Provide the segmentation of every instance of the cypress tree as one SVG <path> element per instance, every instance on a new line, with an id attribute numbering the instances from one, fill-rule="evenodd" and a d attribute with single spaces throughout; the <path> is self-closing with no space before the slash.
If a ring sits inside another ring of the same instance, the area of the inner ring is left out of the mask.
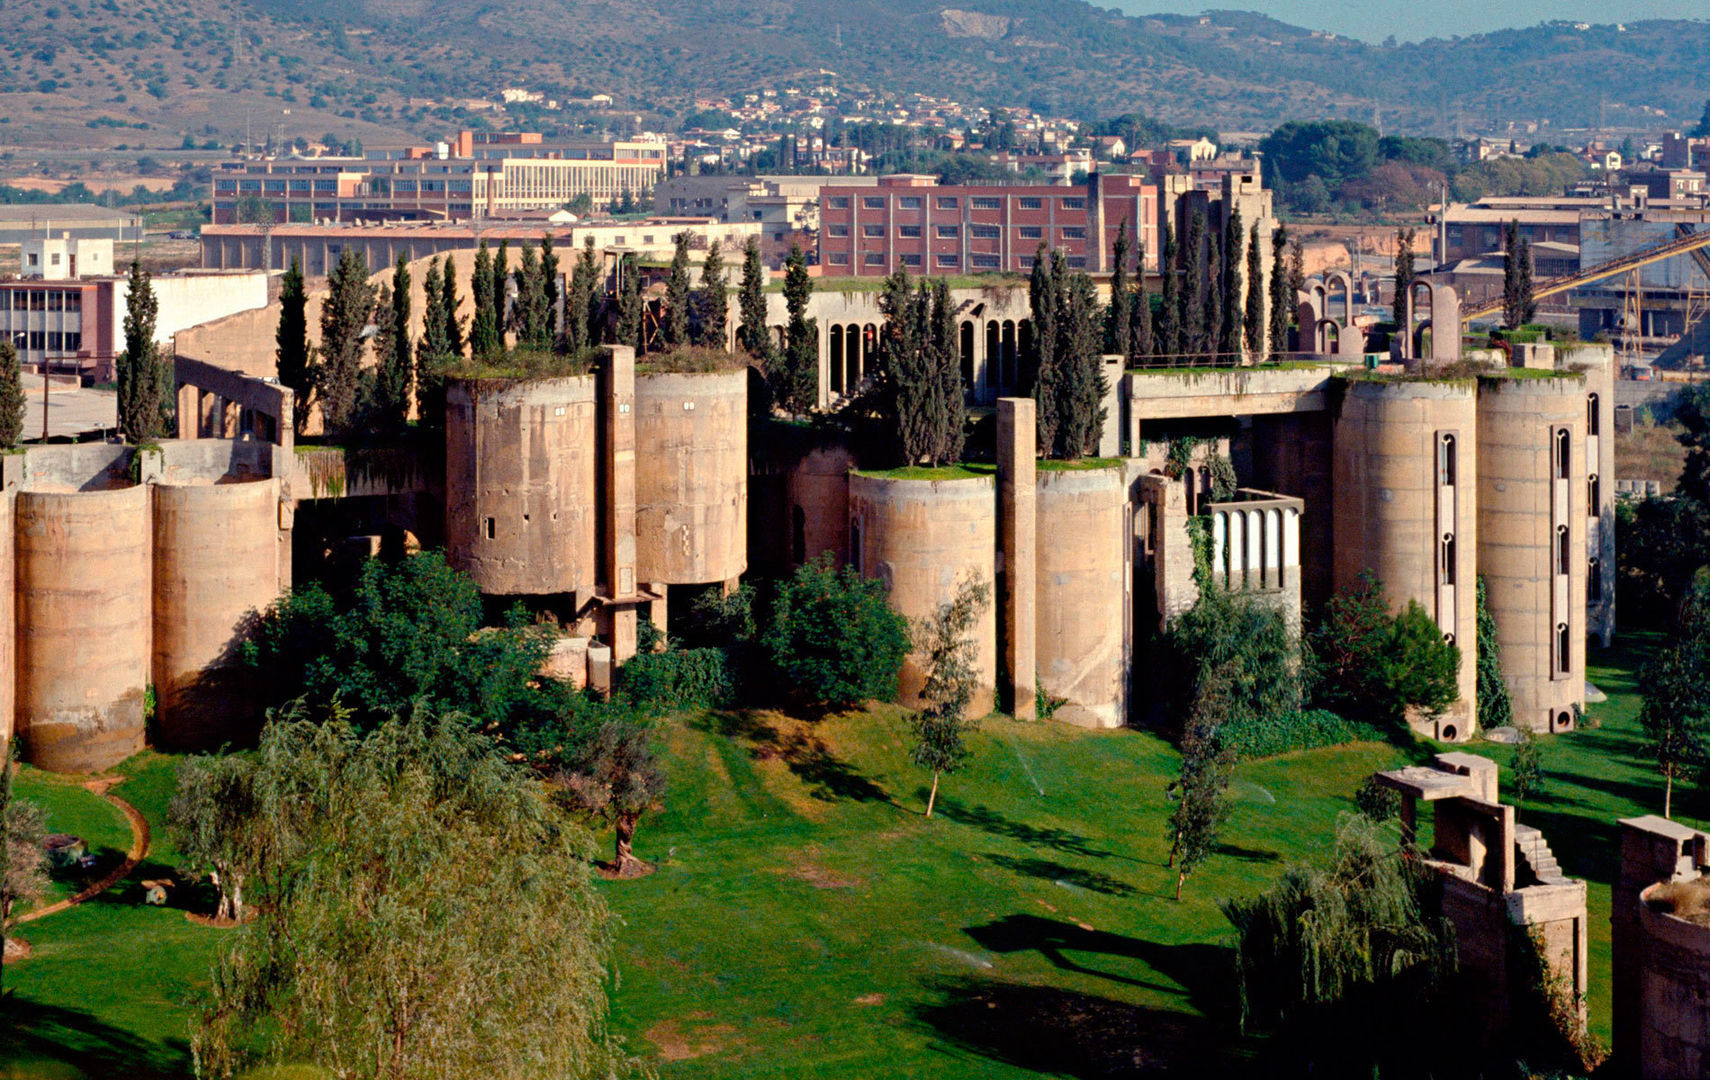
<path id="1" fill-rule="evenodd" d="M 1242 358 L 1242 337 L 1244 288 L 1243 271 L 1245 233 L 1239 208 L 1232 206 L 1226 220 L 1222 248 L 1223 270 L 1223 283 L 1222 316 L 1218 349 L 1227 363 L 1239 363 Z"/>
<path id="2" fill-rule="evenodd" d="M 391 332 L 392 293 L 389 285 L 381 284 L 375 289 L 374 304 L 366 324 L 375 330 L 371 337 L 372 364 L 365 369 L 358 366 L 356 403 L 350 427 L 360 427 L 366 432 L 391 433 L 394 404 L 390 397 L 388 374 L 397 366 L 394 354 L 395 340 Z"/>
<path id="3" fill-rule="evenodd" d="M 1534 322 L 1536 318 L 1537 307 L 1534 277 L 1535 266 L 1530 239 L 1521 239 L 1519 243 L 1519 259 L 1517 288 L 1522 326 Z"/>
<path id="4" fill-rule="evenodd" d="M 486 241 L 481 240 L 475 257 L 471 288 L 475 306 L 469 334 L 471 356 L 478 360 L 490 360 L 498 349 L 497 317 L 493 304 L 493 292 L 491 285 L 493 262 Z"/>
<path id="5" fill-rule="evenodd" d="M 588 318 L 595 290 L 596 271 L 592 252 L 585 247 L 573 266 L 565 302 L 565 329 L 564 340 L 566 351 L 573 355 L 582 351 L 594 344 L 594 335 Z"/>
<path id="6" fill-rule="evenodd" d="M 1110 305 L 1107 311 L 1104 347 L 1105 353 L 1127 353 L 1132 335 L 1131 325 L 1133 306 L 1129 294 L 1128 271 L 1129 254 L 1128 233 L 1128 219 L 1123 217 L 1112 250 L 1113 267 L 1110 284 Z"/>
<path id="7" fill-rule="evenodd" d="M 965 407 L 957 323 L 947 280 L 939 276 L 931 285 L 931 345 L 940 389 L 935 402 L 935 436 L 932 456 L 934 464 L 960 461 L 965 438 Z"/>
<path id="8" fill-rule="evenodd" d="M 129 276 L 124 324 L 125 350 L 117 362 L 118 426 L 120 435 L 128 441 L 138 443 L 164 436 L 170 407 L 170 374 L 155 339 L 158 305 L 149 274 L 142 270 L 139 262 L 133 261 Z"/>
<path id="9" fill-rule="evenodd" d="M 401 252 L 394 267 L 390 301 L 386 311 L 377 311 L 376 324 L 382 331 L 376 339 L 376 348 L 384 362 L 377 366 L 377 391 L 382 420 L 396 430 L 402 430 L 407 423 L 412 393 L 414 351 L 409 336 L 412 279 L 404 256 Z M 382 337 L 389 339 L 384 347 L 379 344 Z"/>
<path id="10" fill-rule="evenodd" d="M 1063 309 L 1059 324 L 1061 343 L 1057 355 L 1059 374 L 1057 389 L 1058 399 L 1057 448 L 1060 456 L 1072 459 L 1097 453 L 1104 420 L 1103 396 L 1106 388 L 1102 367 L 1096 295 L 1091 279 L 1084 273 L 1065 273 L 1065 281 L 1062 287 Z"/>
<path id="11" fill-rule="evenodd" d="M 885 277 L 879 303 L 886 320 L 881 330 L 877 384 L 889 435 L 904 465 L 916 464 L 928 454 L 931 442 L 925 402 L 930 393 L 921 362 L 922 350 L 919 336 L 920 320 L 917 316 L 919 297 L 904 267 Z"/>
<path id="12" fill-rule="evenodd" d="M 1410 335 L 1411 331 L 1407 318 L 1407 305 L 1408 295 L 1416 278 L 1413 249 L 1414 231 L 1410 230 L 1397 230 L 1396 239 L 1397 243 L 1394 264 L 1394 275 L 1395 279 L 1392 318 L 1398 333 L 1404 336 Z"/>
<path id="13" fill-rule="evenodd" d="M 675 249 L 667 282 L 663 323 L 663 339 L 668 347 L 689 342 L 689 322 L 691 289 L 689 270 L 689 235 L 686 231 L 675 236 Z"/>
<path id="14" fill-rule="evenodd" d="M 1162 282 L 1156 345 L 1160 359 L 1167 359 L 1170 366 L 1176 366 L 1181 362 L 1184 351 L 1180 318 L 1181 300 L 1181 275 L 1173 231 L 1166 220 L 1164 224 L 1164 242 L 1160 265 Z"/>
<path id="15" fill-rule="evenodd" d="M 1264 358 L 1265 308 L 1265 292 L 1263 288 L 1263 269 L 1260 226 L 1256 220 L 1251 227 L 1248 239 L 1245 308 L 1243 327 L 1246 357 L 1253 363 L 1260 363 Z"/>
<path id="16" fill-rule="evenodd" d="M 784 292 L 788 314 L 785 351 L 782 357 L 774 397 L 788 413 L 799 415 L 807 413 L 817 405 L 819 365 L 817 320 L 807 317 L 807 309 L 812 293 L 812 281 L 807 272 L 805 258 L 799 246 L 793 246 L 786 264 Z"/>
<path id="17" fill-rule="evenodd" d="M 604 276 L 593 236 L 589 235 L 585 239 L 582 255 L 588 266 L 588 293 L 586 303 L 587 335 L 590 346 L 597 345 L 604 340 L 606 325 L 606 298 L 604 288 Z"/>
<path id="18" fill-rule="evenodd" d="M 446 357 L 457 358 L 462 356 L 464 348 L 463 326 L 461 318 L 458 314 L 459 301 L 456 283 L 456 265 L 449 253 L 444 260 L 443 294 L 442 309 L 445 320 L 444 332 Z"/>
<path id="19" fill-rule="evenodd" d="M 1203 212 L 1195 210 L 1190 217 L 1187 233 L 1181 252 L 1182 280 L 1180 286 L 1180 337 L 1189 363 L 1196 362 L 1203 349 L 1207 292 L 1205 257 L 1207 244 L 1206 221 Z"/>
<path id="20" fill-rule="evenodd" d="M 698 344 L 723 351 L 726 347 L 728 293 L 726 277 L 719 242 L 714 238 L 709 244 L 703 265 L 701 285 L 696 295 L 697 320 L 696 339 Z"/>
<path id="21" fill-rule="evenodd" d="M 282 278 L 281 309 L 276 335 L 276 372 L 279 382 L 294 393 L 294 426 L 296 434 L 301 435 L 310 410 L 313 382 L 312 363 L 313 359 L 307 337 L 306 310 L 307 295 L 299 259 L 293 258 L 291 265 Z"/>
<path id="22" fill-rule="evenodd" d="M 639 353 L 645 353 L 643 309 L 640 287 L 640 274 L 632 256 L 625 255 L 620 270 L 622 277 L 614 336 L 616 343 L 631 346 Z"/>
<path id="23" fill-rule="evenodd" d="M 544 340 L 544 290 L 541 282 L 538 259 L 532 245 L 525 243 L 522 247 L 518 268 L 512 272 L 516 290 L 516 299 L 511 315 L 511 321 L 519 346 L 540 349 L 550 344 Z"/>
<path id="24" fill-rule="evenodd" d="M 1288 332 L 1294 303 L 1292 294 L 1288 292 L 1289 276 L 1286 260 L 1289 247 L 1286 227 L 1278 227 L 1272 234 L 1272 267 L 1270 284 L 1268 341 L 1270 362 L 1281 362 L 1288 350 Z"/>
<path id="25" fill-rule="evenodd" d="M 494 256 L 489 287 L 492 293 L 492 304 L 496 334 L 495 352 L 502 354 L 506 347 L 506 331 L 508 319 L 507 300 L 509 274 L 508 263 L 509 240 L 502 239 Z"/>
<path id="26" fill-rule="evenodd" d="M 16 446 L 22 435 L 26 406 L 21 377 L 21 368 L 17 351 L 11 339 L 6 336 L 0 336 L 0 447 L 9 448 Z"/>
<path id="27" fill-rule="evenodd" d="M 443 280 L 439 260 L 430 260 L 424 279 L 423 335 L 416 347 L 416 367 L 415 396 L 418 422 L 425 427 L 437 428 L 443 420 L 443 369 L 452 359 L 446 332 L 446 318 Z"/>
<path id="28" fill-rule="evenodd" d="M 738 331 L 739 343 L 753 355 L 761 356 L 769 340 L 766 326 L 767 308 L 764 293 L 764 275 L 757 238 L 750 237 L 745 248 L 743 271 L 739 297 L 740 321 Z"/>
<path id="29" fill-rule="evenodd" d="M 1198 351 L 1208 363 L 1215 364 L 1221 361 L 1220 350 L 1223 321 L 1224 286 L 1226 279 L 1223 263 L 1223 252 L 1220 232 L 1211 232 L 1207 238 L 1207 245 L 1205 297 L 1201 313 L 1203 321 L 1200 332 L 1200 343 Z"/>
<path id="30" fill-rule="evenodd" d="M 1301 237 L 1294 237 L 1289 249 L 1288 278 L 1289 296 L 1294 297 L 1306 288 L 1306 278 L 1304 266 L 1304 245 Z"/>
<path id="31" fill-rule="evenodd" d="M 350 431 L 356 418 L 363 346 L 362 334 L 374 312 L 376 288 L 368 282 L 369 275 L 365 260 L 354 246 L 346 246 L 328 281 L 328 294 L 321 311 L 321 355 L 323 361 L 318 370 L 318 388 L 324 428 L 329 435 L 341 437 Z"/>
<path id="32" fill-rule="evenodd" d="M 1056 351 L 1059 338 L 1057 323 L 1061 307 L 1060 292 L 1060 277 L 1056 272 L 1056 261 L 1042 242 L 1037 249 L 1030 277 L 1030 302 L 1033 333 L 1032 394 L 1036 403 L 1036 429 L 1039 452 L 1049 456 L 1056 444 L 1057 426 L 1057 376 Z"/>
<path id="33" fill-rule="evenodd" d="M 1139 243 L 1137 253 L 1137 266 L 1135 286 L 1130 299 L 1131 313 L 1130 324 L 1131 333 L 1127 350 L 1130 364 L 1136 366 L 1146 363 L 1150 360 L 1155 350 L 1152 306 L 1146 280 L 1146 251 L 1144 243 Z"/>
<path id="34" fill-rule="evenodd" d="M 560 265 L 551 232 L 543 232 L 540 248 L 540 266 L 541 296 L 545 312 L 545 336 L 549 346 L 555 345 L 560 335 L 558 330 L 559 280 Z"/>

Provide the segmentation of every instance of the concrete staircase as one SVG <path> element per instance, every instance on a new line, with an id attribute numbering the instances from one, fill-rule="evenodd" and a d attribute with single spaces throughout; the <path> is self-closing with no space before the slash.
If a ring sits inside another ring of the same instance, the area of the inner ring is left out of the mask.
<path id="1" fill-rule="evenodd" d="M 1569 880 L 1561 871 L 1559 865 L 1541 831 L 1537 828 L 1517 823 L 1514 831 L 1515 843 L 1520 862 L 1540 884 L 1565 884 Z"/>

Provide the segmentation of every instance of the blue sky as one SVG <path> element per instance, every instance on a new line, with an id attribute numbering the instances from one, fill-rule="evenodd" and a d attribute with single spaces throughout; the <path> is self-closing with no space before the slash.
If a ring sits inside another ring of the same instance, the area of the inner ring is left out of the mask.
<path id="1" fill-rule="evenodd" d="M 1572 19 L 1604 23 L 1652 18 L 1710 18 L 1710 7 L 1701 0 L 1422 0 L 1167 0 L 1101 0 L 1131 14 L 1163 12 L 1195 14 L 1211 8 L 1258 11 L 1294 25 L 1344 33 L 1375 42 L 1392 35 L 1403 41 L 1479 33 L 1498 29 L 1533 25 L 1548 19 Z"/>

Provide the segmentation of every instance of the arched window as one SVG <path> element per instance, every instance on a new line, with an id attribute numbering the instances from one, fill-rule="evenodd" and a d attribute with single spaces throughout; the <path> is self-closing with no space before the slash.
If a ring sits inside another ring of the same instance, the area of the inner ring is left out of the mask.
<path id="1" fill-rule="evenodd" d="M 1446 533 L 1442 538 L 1439 545 L 1440 577 L 1440 584 L 1450 586 L 1456 585 L 1456 543 L 1454 535 Z"/>
<path id="2" fill-rule="evenodd" d="M 1555 562 L 1555 573 L 1561 575 L 1568 575 L 1571 557 L 1569 531 L 1565 525 L 1559 525 L 1556 529 Z"/>
<path id="3" fill-rule="evenodd" d="M 1570 475 L 1570 436 L 1568 430 L 1564 428 L 1556 430 L 1555 437 L 1555 459 L 1554 463 L 1556 478 L 1564 480 L 1568 479 Z"/>
<path id="4" fill-rule="evenodd" d="M 1598 474 L 1589 474 L 1587 479 L 1588 487 L 1588 517 L 1595 518 L 1599 516 L 1601 504 L 1601 487 Z"/>
<path id="5" fill-rule="evenodd" d="M 1438 451 L 1438 482 L 1440 486 L 1451 487 L 1456 484 L 1457 462 L 1457 448 L 1455 434 L 1445 433 L 1440 436 Z"/>
<path id="6" fill-rule="evenodd" d="M 1599 412 L 1599 395 L 1593 393 L 1588 395 L 1587 431 L 1589 436 L 1596 436 L 1600 435 Z"/>
<path id="7" fill-rule="evenodd" d="M 1556 626 L 1556 660 L 1557 672 L 1561 674 L 1568 674 L 1570 670 L 1571 652 L 1570 631 L 1567 623 L 1563 622 Z"/>

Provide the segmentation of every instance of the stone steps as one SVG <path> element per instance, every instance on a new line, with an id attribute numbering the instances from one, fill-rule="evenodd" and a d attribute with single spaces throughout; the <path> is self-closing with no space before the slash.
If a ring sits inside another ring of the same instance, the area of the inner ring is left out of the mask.
<path id="1" fill-rule="evenodd" d="M 1534 827 L 1517 824 L 1515 828 L 1514 841 L 1520 859 L 1535 878 L 1542 884 L 1560 884 L 1568 881 L 1540 830 Z"/>

